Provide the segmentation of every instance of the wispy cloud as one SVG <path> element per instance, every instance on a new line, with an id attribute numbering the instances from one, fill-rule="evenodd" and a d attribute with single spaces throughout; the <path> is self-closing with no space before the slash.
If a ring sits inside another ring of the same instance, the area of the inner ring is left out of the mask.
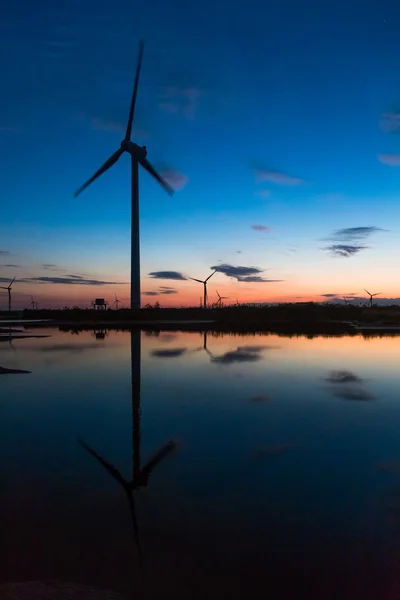
<path id="1" fill-rule="evenodd" d="M 21 265 L 13 264 L 4 264 L 0 266 L 3 266 L 1 267 L 10 268 L 21 268 Z"/>
<path id="2" fill-rule="evenodd" d="M 363 250 L 369 247 L 362 245 L 353 245 L 335 244 L 325 248 L 329 253 L 335 256 L 346 257 L 350 257 L 358 253 Z"/>
<path id="3" fill-rule="evenodd" d="M 398 153 L 386 153 L 384 154 L 378 154 L 378 159 L 380 162 L 389 166 L 396 167 L 400 166 L 400 154 Z"/>
<path id="4" fill-rule="evenodd" d="M 175 288 L 168 286 L 159 286 L 159 289 L 162 290 L 174 290 Z"/>
<path id="5" fill-rule="evenodd" d="M 265 232 L 270 231 L 270 227 L 263 225 L 251 225 L 251 229 L 256 230 L 254 231 Z"/>
<path id="6" fill-rule="evenodd" d="M 169 183 L 174 190 L 179 191 L 184 189 L 189 182 L 189 178 L 182 173 L 174 169 L 161 169 L 160 173 L 165 180 Z"/>
<path id="7" fill-rule="evenodd" d="M 176 358 L 181 356 L 187 352 L 187 348 L 174 348 L 170 349 L 156 349 L 154 350 L 150 353 L 152 357 L 161 358 Z"/>
<path id="8" fill-rule="evenodd" d="M 57 268 L 57 265 L 49 263 L 41 264 L 42 268 L 46 269 L 50 269 Z"/>
<path id="9" fill-rule="evenodd" d="M 263 278 L 260 274 L 264 272 L 262 269 L 255 267 L 235 266 L 227 264 L 211 266 L 211 270 L 215 270 L 226 275 L 227 276 L 235 279 L 240 282 L 254 283 L 271 282 L 278 282 L 283 280 L 271 280 Z"/>
<path id="10" fill-rule="evenodd" d="M 149 296 L 158 296 L 158 292 L 153 291 L 149 291 L 147 292 L 142 292 L 142 295 Z"/>
<path id="11" fill-rule="evenodd" d="M 80 276 L 70 276 L 68 277 L 36 277 L 26 278 L 22 280 L 27 283 L 31 282 L 46 283 L 53 284 L 74 285 L 72 284 L 79 285 L 97 286 L 104 285 L 119 285 L 123 282 L 105 281 L 93 279 L 86 279 Z"/>
<path id="12" fill-rule="evenodd" d="M 163 290 L 159 292 L 162 295 L 166 295 L 175 294 L 179 293 L 175 290 Z"/>
<path id="13" fill-rule="evenodd" d="M 380 124 L 382 130 L 391 133 L 400 133 L 400 109 L 398 108 L 386 112 L 382 114 Z"/>
<path id="14" fill-rule="evenodd" d="M 157 271 L 155 272 L 151 272 L 147 275 L 151 278 L 156 279 L 182 280 L 187 280 L 187 278 L 183 276 L 180 272 L 172 271 Z"/>
<path id="15" fill-rule="evenodd" d="M 10 256 L 10 252 L 6 250 L 0 250 L 0 256 Z"/>
<path id="16" fill-rule="evenodd" d="M 362 383 L 362 379 L 352 372 L 350 371 L 345 370 L 341 371 L 332 371 L 329 376 L 326 377 L 325 380 L 330 383 L 340 384 L 357 383 Z"/>
<path id="17" fill-rule="evenodd" d="M 4 278 L 5 277 L 0 277 L 0 283 L 5 283 L 9 284 L 10 283 L 12 279 L 10 277 Z"/>
<path id="18" fill-rule="evenodd" d="M 256 178 L 256 182 L 261 183 L 266 181 L 277 185 L 292 186 L 298 186 L 304 184 L 305 182 L 302 178 L 295 176 L 290 175 L 281 171 L 264 167 L 259 165 L 251 167 L 254 173 Z"/>
<path id="19" fill-rule="evenodd" d="M 321 297 L 331 298 L 333 297 L 337 297 L 338 295 L 339 294 L 331 293 L 323 293 L 325 294 L 320 294 Z"/>
<path id="20" fill-rule="evenodd" d="M 199 107 L 199 101 L 204 92 L 198 88 L 194 87 L 179 87 L 169 86 L 164 88 L 160 98 L 159 106 L 161 109 L 170 114 L 176 114 L 181 116 L 187 120 L 193 120 L 195 117 Z"/>
<path id="21" fill-rule="evenodd" d="M 90 127 L 94 130 L 98 131 L 102 131 L 110 133 L 117 133 L 120 135 L 125 135 L 126 125 L 118 121 L 112 120 L 108 120 L 98 117 L 93 117 L 89 122 Z M 144 130 L 136 126 L 133 126 L 132 137 L 144 140 L 148 139 L 148 133 Z"/>
<path id="22" fill-rule="evenodd" d="M 267 189 L 260 189 L 255 191 L 255 195 L 263 199 L 270 197 L 271 193 L 271 191 Z"/>
<path id="23" fill-rule="evenodd" d="M 385 231 L 384 229 L 374 226 L 360 226 L 358 227 L 345 228 L 334 231 L 331 235 L 329 239 L 340 241 L 349 241 L 349 242 L 362 240 L 367 238 L 373 234 L 379 232 Z"/>

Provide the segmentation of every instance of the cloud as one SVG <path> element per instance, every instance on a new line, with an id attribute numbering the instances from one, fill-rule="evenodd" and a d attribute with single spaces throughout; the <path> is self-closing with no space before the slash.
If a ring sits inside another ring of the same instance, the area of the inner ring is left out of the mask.
<path id="1" fill-rule="evenodd" d="M 31 282 L 58 284 L 71 285 L 71 284 L 82 285 L 94 286 L 107 285 L 118 285 L 122 282 L 106 281 L 98 280 L 86 279 L 80 276 L 70 276 L 68 277 L 39 277 L 25 278 L 23 281 L 28 283 Z"/>
<path id="2" fill-rule="evenodd" d="M 378 154 L 378 159 L 380 162 L 389 166 L 396 167 L 400 166 L 400 154 L 392 153 L 386 153 L 384 154 Z"/>
<path id="3" fill-rule="evenodd" d="M 3 266 L 1 267 L 10 268 L 21 268 L 21 265 L 13 264 L 4 264 L 0 266 Z"/>
<path id="4" fill-rule="evenodd" d="M 178 293 L 177 290 L 163 290 L 159 292 L 161 295 L 165 295 L 176 294 Z"/>
<path id="5" fill-rule="evenodd" d="M 283 172 L 276 170 L 259 167 L 252 168 L 252 169 L 256 177 L 256 182 L 263 182 L 267 181 L 278 185 L 293 186 L 298 186 L 304 184 L 305 182 L 304 180 L 298 177 L 292 176 Z"/>
<path id="6" fill-rule="evenodd" d="M 258 274 L 263 272 L 263 270 L 257 267 L 253 267 L 235 266 L 227 264 L 223 264 L 210 267 L 211 270 L 215 270 L 224 274 L 228 277 L 234 278 L 240 282 L 252 283 L 273 282 L 279 282 L 284 280 L 272 280 L 263 278 Z"/>
<path id="7" fill-rule="evenodd" d="M 42 264 L 42 267 L 45 269 L 56 268 L 57 266 L 57 265 L 49 263 L 44 263 L 46 264 Z"/>
<path id="8" fill-rule="evenodd" d="M 185 346 L 184 348 L 162 349 L 156 349 L 154 350 L 150 353 L 152 357 L 163 358 L 172 358 L 179 357 L 186 353 L 187 352 L 187 348 Z"/>
<path id="9" fill-rule="evenodd" d="M 350 371 L 345 370 L 341 371 L 332 371 L 329 376 L 324 379 L 330 383 L 340 384 L 347 383 L 361 383 L 362 379 L 352 372 Z"/>
<path id="10" fill-rule="evenodd" d="M 142 295 L 151 296 L 158 296 L 158 292 L 152 291 L 148 291 L 150 292 L 142 292 Z"/>
<path id="11" fill-rule="evenodd" d="M 0 256 L 9 256 L 10 254 L 10 252 L 6 250 L 0 250 Z"/>
<path id="12" fill-rule="evenodd" d="M 368 248 L 367 246 L 359 245 L 343 245 L 339 244 L 337 245 L 332 245 L 325 248 L 328 252 L 335 256 L 348 257 L 352 256 L 356 254 L 362 250 Z"/>
<path id="13" fill-rule="evenodd" d="M 110 133 L 117 133 L 121 135 L 125 135 L 126 125 L 118 121 L 110 120 L 103 119 L 98 117 L 93 117 L 95 118 L 90 119 L 89 124 L 93 130 L 109 132 Z M 140 128 L 133 126 L 132 135 L 133 138 L 148 139 L 148 133 Z"/>
<path id="14" fill-rule="evenodd" d="M 400 133 L 400 109 L 393 109 L 382 114 L 380 124 L 382 130 L 391 133 Z"/>
<path id="15" fill-rule="evenodd" d="M 40 352 L 49 353 L 59 352 L 80 353 L 86 350 L 90 350 L 97 349 L 106 347 L 97 342 L 88 343 L 70 344 L 56 344 L 45 346 L 40 348 Z"/>
<path id="16" fill-rule="evenodd" d="M 241 362 L 255 362 L 261 360 L 263 357 L 261 353 L 265 350 L 275 349 L 279 349 L 279 346 L 255 345 L 238 346 L 234 351 L 229 351 L 220 356 L 214 357 L 214 355 L 211 359 L 212 362 L 223 364 L 231 364 Z"/>
<path id="17" fill-rule="evenodd" d="M 8 283 L 8 285 L 11 281 L 11 278 L 10 277 L 4 278 L 5 277 L 0 277 L 0 283 Z"/>
<path id="18" fill-rule="evenodd" d="M 159 286 L 159 289 L 162 290 L 174 290 L 175 288 L 168 286 Z"/>
<path id="19" fill-rule="evenodd" d="M 161 279 L 180 280 L 187 280 L 187 278 L 183 276 L 180 272 L 172 271 L 158 271 L 156 272 L 151 272 L 147 275 L 154 279 Z"/>
<path id="20" fill-rule="evenodd" d="M 193 120 L 195 117 L 199 107 L 199 101 L 204 92 L 198 88 L 194 87 L 181 87 L 169 86 L 164 88 L 160 98 L 159 106 L 161 109 L 170 114 L 174 114 L 182 116 L 185 120 Z"/>
<path id="21" fill-rule="evenodd" d="M 326 293 L 324 294 L 320 294 L 321 297 L 331 298 L 334 297 L 336 297 L 340 294 L 330 293 Z"/>
<path id="22" fill-rule="evenodd" d="M 349 388 L 336 388 L 331 392 L 335 396 L 346 400 L 355 401 L 368 401 L 375 400 L 375 397 L 371 393 L 366 390 L 362 388 L 352 388 L 348 387 Z"/>
<path id="23" fill-rule="evenodd" d="M 271 191 L 267 189 L 260 189 L 255 192 L 255 195 L 263 199 L 270 197 L 271 193 Z"/>
<path id="24" fill-rule="evenodd" d="M 251 225 L 251 227 L 253 230 L 263 232 L 270 231 L 270 227 L 263 225 Z"/>
<path id="25" fill-rule="evenodd" d="M 237 250 L 236 253 L 240 254 L 243 252 L 241 250 Z"/>
<path id="26" fill-rule="evenodd" d="M 160 173 L 162 176 L 173 189 L 177 191 L 183 190 L 189 182 L 189 178 L 182 173 L 174 169 L 161 169 Z"/>
<path id="27" fill-rule="evenodd" d="M 361 226 L 357 227 L 345 228 L 334 231 L 331 235 L 329 239 L 340 241 L 357 241 L 362 240 L 367 238 L 371 235 L 378 232 L 387 231 L 383 229 L 375 226 Z"/>

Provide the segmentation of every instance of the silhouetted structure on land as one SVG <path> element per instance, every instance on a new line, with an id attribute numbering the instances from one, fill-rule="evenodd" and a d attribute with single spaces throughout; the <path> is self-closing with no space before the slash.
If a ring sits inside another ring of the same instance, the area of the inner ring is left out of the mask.
<path id="1" fill-rule="evenodd" d="M 139 177 L 138 166 L 139 164 L 162 185 L 162 186 L 171 196 L 173 193 L 173 189 L 154 168 L 146 158 L 147 154 L 146 146 L 141 147 L 131 141 L 131 137 L 137 93 L 143 53 L 143 41 L 139 46 L 139 53 L 133 93 L 131 103 L 128 122 L 125 137 L 119 148 L 86 183 L 77 190 L 74 195 L 77 196 L 87 187 L 116 163 L 125 151 L 131 156 L 131 309 L 140 308 L 140 243 L 139 220 Z"/>

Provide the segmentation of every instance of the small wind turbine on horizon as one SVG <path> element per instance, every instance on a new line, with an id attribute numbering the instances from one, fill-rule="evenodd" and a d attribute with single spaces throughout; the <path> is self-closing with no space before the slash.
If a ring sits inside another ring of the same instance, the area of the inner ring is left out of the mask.
<path id="1" fill-rule="evenodd" d="M 207 308 L 207 283 L 210 278 L 218 271 L 216 269 L 205 281 L 190 277 L 188 278 L 199 283 L 203 284 L 204 288 L 203 297 L 203 308 Z"/>
<path id="2" fill-rule="evenodd" d="M 39 306 L 37 302 L 34 300 L 33 296 L 29 296 L 31 297 L 31 301 L 29 306 L 33 309 L 31 310 L 37 310 Z"/>
<path id="3" fill-rule="evenodd" d="M 122 305 L 122 302 L 120 301 L 119 300 L 115 294 L 115 300 L 112 304 L 116 306 L 116 310 L 119 310 L 119 305 Z"/>
<path id="4" fill-rule="evenodd" d="M 217 291 L 216 291 L 218 298 L 217 305 L 220 307 L 222 307 L 223 303 L 223 299 L 228 299 L 228 297 L 220 296 L 219 292 Z"/>
<path id="5" fill-rule="evenodd" d="M 11 311 L 11 298 L 12 284 L 14 283 L 15 279 L 15 277 L 14 277 L 8 286 L 0 286 L 0 290 L 1 289 L 7 290 L 8 294 L 8 310 Z"/>
<path id="6" fill-rule="evenodd" d="M 76 197 L 87 187 L 115 164 L 125 151 L 131 156 L 131 300 L 131 309 L 135 309 L 140 308 L 141 299 L 140 286 L 140 244 L 139 221 L 139 164 L 153 177 L 157 180 L 164 189 L 172 196 L 174 192 L 172 188 L 156 170 L 146 158 L 147 154 L 146 146 L 140 146 L 131 141 L 132 128 L 142 60 L 144 45 L 142 40 L 139 45 L 139 53 L 132 97 L 127 127 L 125 137 L 121 143 L 120 148 L 102 165 L 98 171 L 75 192 L 74 197 Z"/>
<path id="7" fill-rule="evenodd" d="M 369 305 L 371 307 L 372 307 L 373 301 L 372 299 L 377 295 L 378 295 L 382 294 L 380 292 L 378 293 L 371 294 L 369 291 L 364 288 L 364 289 L 369 296 L 370 296 Z"/>

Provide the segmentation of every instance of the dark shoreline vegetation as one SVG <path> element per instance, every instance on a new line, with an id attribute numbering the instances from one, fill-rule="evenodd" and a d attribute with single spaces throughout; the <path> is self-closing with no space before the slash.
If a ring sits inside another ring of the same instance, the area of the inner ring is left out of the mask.
<path id="1" fill-rule="evenodd" d="M 308 334 L 346 335 L 353 334 L 374 335 L 400 326 L 400 306 L 364 307 L 345 305 L 306 303 L 288 303 L 276 305 L 238 305 L 207 309 L 197 308 L 143 308 L 139 310 L 122 309 L 118 310 L 68 309 L 9 311 L 0 312 L 0 320 L 13 319 L 35 320 L 46 319 L 43 323 L 35 323 L 35 327 L 59 326 L 63 330 L 77 330 L 101 328 L 129 329 L 139 327 L 144 330 L 170 329 L 184 331 L 212 331 L 224 333 L 248 333 L 267 332 L 285 335 Z M 364 332 L 360 331 L 365 327 L 379 327 L 375 332 L 371 329 Z"/>

